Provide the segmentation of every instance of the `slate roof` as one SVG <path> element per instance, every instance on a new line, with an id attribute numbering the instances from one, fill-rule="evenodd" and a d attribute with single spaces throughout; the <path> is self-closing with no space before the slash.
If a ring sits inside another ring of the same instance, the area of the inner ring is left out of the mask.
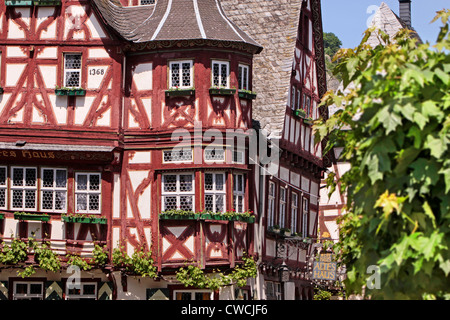
<path id="1" fill-rule="evenodd" d="M 386 3 L 382 2 L 379 8 L 376 12 L 370 26 L 378 28 L 382 30 L 389 35 L 391 39 L 402 29 L 407 28 L 409 26 L 392 11 Z M 380 43 L 376 35 L 373 34 L 368 40 L 368 44 L 375 47 Z M 409 28 L 412 32 L 411 36 L 417 39 L 421 44 L 422 42 L 420 37 L 417 33 L 413 28 Z"/>
<path id="2" fill-rule="evenodd" d="M 227 18 L 218 0 L 158 0 L 154 5 L 123 7 L 118 0 L 92 0 L 95 4 L 106 23 L 124 39 L 133 43 L 142 43 L 154 41 L 187 40 L 198 40 L 198 39 L 244 43 L 254 47 L 256 52 L 260 52 L 262 47 Z"/>

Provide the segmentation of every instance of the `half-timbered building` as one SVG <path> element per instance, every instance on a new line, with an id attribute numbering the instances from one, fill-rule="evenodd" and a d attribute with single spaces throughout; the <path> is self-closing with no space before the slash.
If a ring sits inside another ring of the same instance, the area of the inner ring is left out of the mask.
<path id="1" fill-rule="evenodd" d="M 251 167 L 247 160 L 248 141 L 242 146 L 234 143 L 235 136 L 219 139 L 228 130 L 244 132 L 252 127 L 252 57 L 263 48 L 227 18 L 219 0 L 135 0 L 131 1 L 101 0 L 23 1 L 0 1 L 0 235 L 3 249 L 16 239 L 46 241 L 64 262 L 60 272 L 46 272 L 36 267 L 36 273 L 28 277 L 18 277 L 17 271 L 36 264 L 32 256 L 20 265 L 3 265 L 0 277 L 0 299 L 206 299 L 234 297 L 234 289 L 215 292 L 184 287 L 176 282 L 175 271 L 187 263 L 193 263 L 208 272 L 214 268 L 228 270 L 240 263 L 244 254 L 253 252 L 253 232 L 250 221 L 232 221 L 213 216 L 184 220 L 161 216 L 161 212 L 247 212 L 254 209 L 249 195 L 254 192 Z M 133 277 L 112 265 L 78 273 L 81 285 L 74 289 L 68 287 L 72 274 L 65 267 L 68 253 L 90 258 L 95 244 L 106 245 L 110 257 L 114 249 L 121 248 L 130 256 L 136 250 L 151 251 L 159 275 L 157 279 Z"/>
<path id="2" fill-rule="evenodd" d="M 258 93 L 253 110 L 253 117 L 267 134 L 267 139 L 270 146 L 269 161 L 260 153 L 259 163 L 256 169 L 254 184 L 258 186 L 258 191 L 253 197 L 258 213 L 255 225 L 255 250 L 258 254 L 259 271 L 256 286 L 260 299 L 313 299 L 313 289 L 308 268 L 308 262 L 313 251 L 313 244 L 316 240 L 319 203 L 319 187 L 324 168 L 330 165 L 330 158 L 322 153 L 322 144 L 315 144 L 312 122 L 320 117 L 326 118 L 329 111 L 318 107 L 326 88 L 321 12 L 321 4 L 319 0 L 289 1 L 237 0 L 224 0 L 222 3 L 230 19 L 265 48 L 263 52 L 254 58 L 253 69 L 253 87 Z"/>

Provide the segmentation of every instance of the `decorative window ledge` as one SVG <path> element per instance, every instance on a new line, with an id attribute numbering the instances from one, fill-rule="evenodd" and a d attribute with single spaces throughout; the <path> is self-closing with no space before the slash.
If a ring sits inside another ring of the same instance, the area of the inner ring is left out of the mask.
<path id="1" fill-rule="evenodd" d="M 234 95 L 236 93 L 236 89 L 218 88 L 210 88 L 209 91 L 210 95 Z"/>
<path id="2" fill-rule="evenodd" d="M 187 96 L 193 96 L 195 93 L 195 89 L 189 88 L 191 89 L 170 89 L 165 91 L 165 96 L 168 97 Z"/>
<path id="3" fill-rule="evenodd" d="M 107 219 L 103 217 L 90 217 L 66 216 L 62 216 L 62 221 L 70 223 L 79 223 L 98 224 L 107 224 Z"/>
<path id="4" fill-rule="evenodd" d="M 257 95 L 256 93 L 245 91 L 239 91 L 238 94 L 239 98 L 250 100 L 252 100 L 256 99 Z"/>
<path id="5" fill-rule="evenodd" d="M 23 213 L 17 212 L 15 213 L 14 214 L 14 219 L 24 221 L 41 221 L 46 222 L 50 220 L 50 216 L 47 214 L 37 214 L 29 213 L 21 212 Z"/>
<path id="6" fill-rule="evenodd" d="M 73 88 L 59 88 L 54 90 L 57 96 L 85 96 L 86 92 L 86 90 L 85 89 L 77 88 L 71 89 Z"/>

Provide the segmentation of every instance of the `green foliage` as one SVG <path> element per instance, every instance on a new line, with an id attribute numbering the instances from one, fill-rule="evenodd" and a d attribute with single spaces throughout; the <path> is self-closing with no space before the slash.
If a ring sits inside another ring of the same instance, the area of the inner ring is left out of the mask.
<path id="1" fill-rule="evenodd" d="M 82 258 L 79 254 L 75 254 L 71 253 L 66 255 L 66 258 L 68 258 L 67 263 L 69 265 L 71 265 L 76 266 L 80 268 L 80 270 L 86 270 L 84 271 L 90 270 L 92 269 L 92 265 L 84 258 Z"/>
<path id="2" fill-rule="evenodd" d="M 114 266 L 128 272 L 144 277 L 148 277 L 155 278 L 157 275 L 157 269 L 151 256 L 151 252 L 145 251 L 143 247 L 138 250 L 135 250 L 131 257 L 127 254 L 124 246 L 120 246 L 113 249 L 112 258 L 112 262 Z"/>
<path id="3" fill-rule="evenodd" d="M 24 262 L 27 260 L 28 248 L 28 244 L 24 242 L 19 239 L 12 239 L 10 246 L 3 242 L 2 243 L 0 254 L 0 264 L 4 264 L 8 265 L 12 264 L 16 264 L 20 262 Z"/>
<path id="4" fill-rule="evenodd" d="M 61 262 L 58 255 L 51 249 L 49 243 L 42 243 L 40 246 L 36 245 L 34 249 L 35 261 L 39 264 L 39 268 L 43 270 L 55 272 L 59 271 L 61 268 Z"/>
<path id="5" fill-rule="evenodd" d="M 449 23 L 450 9 L 438 13 L 436 20 L 440 18 L 444 24 L 433 49 L 427 44 L 418 44 L 410 36 L 407 30 L 401 31 L 392 42 L 381 30 L 377 34 L 382 44 L 372 49 L 365 43 L 374 30 L 368 30 L 361 44 L 356 49 L 342 50 L 336 56 L 341 60 L 335 71 L 342 73 L 344 85 L 350 93 L 328 93 L 323 100 L 324 105 L 345 106 L 326 121 L 314 127 L 321 138 L 328 136 L 328 145 L 326 151 L 339 144 L 345 146 L 340 159 L 351 163 L 351 169 L 340 178 L 341 190 L 348 192 L 347 213 L 340 222 L 340 242 L 337 247 L 342 261 L 347 267 L 346 289 L 350 292 L 359 292 L 369 276 L 366 272 L 368 265 L 379 265 L 381 274 L 381 289 L 368 290 L 371 297 L 377 299 L 420 299 L 426 297 L 449 298 L 450 278 L 450 115 L 450 58 Z M 329 179 L 334 189 L 337 185 Z"/>
<path id="6" fill-rule="evenodd" d="M 336 53 L 338 52 L 342 45 L 342 43 L 340 40 L 334 33 L 330 32 L 329 33 L 325 32 L 323 34 L 324 48 L 325 54 L 326 54 L 332 58 L 333 58 Z"/>
<path id="7" fill-rule="evenodd" d="M 100 267 L 106 265 L 109 259 L 107 248 L 107 246 L 106 245 L 102 247 L 97 244 L 96 243 L 93 252 L 93 259 L 92 263 Z"/>
<path id="8" fill-rule="evenodd" d="M 256 263 L 252 257 L 243 256 L 243 260 L 244 262 L 242 266 L 237 266 L 230 272 L 226 274 L 222 272 L 215 271 L 211 273 L 207 274 L 199 267 L 191 264 L 186 267 L 181 268 L 177 271 L 176 276 L 177 280 L 187 287 L 193 287 L 203 289 L 217 290 L 222 287 L 235 284 L 240 287 L 246 286 L 248 278 L 255 278 L 257 274 L 257 270 Z"/>

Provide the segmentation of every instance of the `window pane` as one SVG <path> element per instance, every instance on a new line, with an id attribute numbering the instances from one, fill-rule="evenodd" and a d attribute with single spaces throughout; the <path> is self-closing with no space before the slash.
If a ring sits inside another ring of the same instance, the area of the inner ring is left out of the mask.
<path id="1" fill-rule="evenodd" d="M 173 87 L 177 87 L 180 86 L 180 64 L 176 63 L 172 63 L 171 66 L 171 83 Z"/>
<path id="2" fill-rule="evenodd" d="M 170 197 L 166 197 L 168 196 L 164 197 L 164 210 L 176 210 L 177 208 L 177 198 L 176 196 Z"/>
<path id="3" fill-rule="evenodd" d="M 23 206 L 23 190 L 12 190 L 13 194 L 12 199 L 12 207 L 15 208 L 22 208 Z"/>
<path id="4" fill-rule="evenodd" d="M 15 293 L 18 294 L 27 294 L 28 284 L 19 283 L 17 284 L 16 285 L 16 289 Z"/>
<path id="5" fill-rule="evenodd" d="M 67 177 L 66 176 L 66 170 L 56 170 L 56 187 L 61 188 L 65 188 L 66 186 Z"/>
<path id="6" fill-rule="evenodd" d="M 191 85 L 191 64 L 189 63 L 183 63 L 182 66 L 182 85 L 186 87 L 192 86 Z"/>
<path id="7" fill-rule="evenodd" d="M 180 196 L 180 209 L 183 210 L 193 210 L 193 196 Z"/>
<path id="8" fill-rule="evenodd" d="M 214 211 L 213 195 L 205 195 L 205 210 L 208 211 Z"/>
<path id="9" fill-rule="evenodd" d="M 21 168 L 14 168 L 13 171 L 13 186 L 23 186 L 23 169 Z"/>
<path id="10" fill-rule="evenodd" d="M 28 186 L 35 186 L 36 184 L 36 169 L 31 168 L 27 168 L 25 171 L 25 185 Z"/>
<path id="11" fill-rule="evenodd" d="M 219 73 L 219 64 L 215 63 L 213 65 L 213 86 L 219 86 L 219 80 L 220 76 Z"/>
<path id="12" fill-rule="evenodd" d="M 224 207 L 225 209 L 224 203 L 225 199 L 224 195 L 215 195 L 216 205 L 216 212 L 224 212 Z"/>
<path id="13" fill-rule="evenodd" d="M 56 192 L 55 195 L 55 210 L 63 210 L 65 209 L 66 197 L 66 192 Z"/>
<path id="14" fill-rule="evenodd" d="M 89 175 L 89 189 L 92 190 L 99 190 L 100 188 L 100 176 L 96 174 L 94 175 Z"/>
<path id="15" fill-rule="evenodd" d="M 30 209 L 32 209 L 36 207 L 36 191 L 34 190 L 25 190 L 25 208 Z"/>
<path id="16" fill-rule="evenodd" d="M 41 294 L 42 292 L 42 284 L 32 284 L 34 283 L 30 284 L 30 294 Z"/>
<path id="17" fill-rule="evenodd" d="M 83 285 L 83 294 L 86 295 L 95 295 L 95 287 L 97 287 L 93 284 L 88 284 L 90 285 Z"/>
<path id="18" fill-rule="evenodd" d="M 177 176 L 175 175 L 164 175 L 164 192 L 174 192 L 178 191 L 176 189 Z"/>
<path id="19" fill-rule="evenodd" d="M 53 209 L 53 191 L 43 191 L 42 194 L 42 209 Z"/>
<path id="20" fill-rule="evenodd" d="M 6 185 L 6 168 L 0 168 L 0 185 Z"/>
<path id="21" fill-rule="evenodd" d="M 65 74 L 65 86 L 68 87 L 80 87 L 80 71 L 66 71 Z"/>
<path id="22" fill-rule="evenodd" d="M 205 175 L 205 190 L 213 190 L 213 174 L 207 173 Z"/>
<path id="23" fill-rule="evenodd" d="M 214 188 L 218 191 L 220 191 L 224 190 L 224 175 L 222 174 L 216 174 L 216 188 Z"/>
<path id="24" fill-rule="evenodd" d="M 100 203 L 99 204 L 100 198 L 99 194 L 90 194 L 89 197 L 89 210 L 96 211 L 98 211 Z"/>
<path id="25" fill-rule="evenodd" d="M 222 64 L 221 67 L 221 86 L 226 87 L 227 87 L 227 80 L 228 74 L 227 69 L 227 64 Z"/>
<path id="26" fill-rule="evenodd" d="M 68 69 L 81 69 L 81 54 L 65 54 L 65 68 Z"/>
<path id="27" fill-rule="evenodd" d="M 180 175 L 180 191 L 183 192 L 188 192 L 193 190 L 192 175 Z"/>
<path id="28" fill-rule="evenodd" d="M 0 207 L 6 207 L 6 189 L 0 189 Z"/>
<path id="29" fill-rule="evenodd" d="M 42 183 L 43 181 L 43 187 L 53 187 L 53 182 L 54 176 L 53 178 L 54 171 L 51 169 L 44 169 L 43 172 Z"/>
<path id="30" fill-rule="evenodd" d="M 77 203 L 77 210 L 87 210 L 87 194 L 78 194 L 76 195 Z"/>
<path id="31" fill-rule="evenodd" d="M 87 175 L 80 174 L 78 175 L 77 176 L 77 190 L 87 190 Z"/>

